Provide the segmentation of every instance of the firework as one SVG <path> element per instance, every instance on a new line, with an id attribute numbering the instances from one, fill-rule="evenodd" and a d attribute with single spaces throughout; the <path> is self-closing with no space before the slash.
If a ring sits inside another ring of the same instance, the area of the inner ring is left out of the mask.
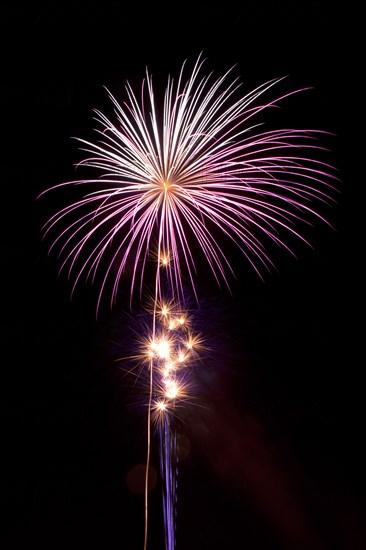
<path id="1" fill-rule="evenodd" d="M 146 340 L 142 360 L 146 362 L 149 376 L 148 431 L 148 463 L 150 455 L 150 424 L 155 422 L 161 437 L 161 469 L 164 480 L 164 508 L 167 550 L 174 549 L 173 511 L 175 499 L 175 476 L 171 456 L 176 453 L 176 441 L 171 421 L 179 403 L 189 395 L 187 369 L 179 369 L 196 351 L 200 339 L 189 332 L 184 311 L 177 311 L 176 304 L 185 302 L 185 286 L 187 282 L 197 299 L 197 254 L 206 261 L 217 283 L 229 286 L 233 267 L 225 252 L 227 243 L 234 243 L 248 262 L 260 274 L 273 265 L 266 243 L 271 242 L 291 252 L 286 240 L 288 233 L 306 242 L 298 228 L 301 222 L 309 223 L 312 218 L 327 222 L 318 211 L 318 205 L 333 203 L 336 177 L 333 167 L 321 159 L 320 131 L 305 129 L 265 129 L 262 125 L 262 115 L 300 90 L 279 94 L 273 99 L 265 99 L 275 87 L 284 82 L 282 78 L 270 80 L 245 95 L 241 94 L 239 81 L 231 76 L 232 68 L 219 78 L 202 74 L 203 58 L 199 56 L 188 76 L 185 62 L 176 79 L 169 77 L 162 100 L 156 100 L 152 75 L 147 71 L 138 97 L 128 82 L 125 87 L 125 100 L 122 104 L 107 90 L 113 109 L 110 119 L 100 111 L 95 111 L 99 139 L 95 142 L 77 138 L 87 156 L 77 165 L 93 170 L 93 178 L 79 179 L 54 186 L 53 190 L 74 187 L 81 193 L 77 199 L 55 213 L 44 225 L 44 236 L 51 240 L 50 251 L 58 250 L 61 266 L 73 280 L 73 289 L 83 278 L 98 281 L 100 287 L 97 305 L 98 312 L 104 294 L 109 293 L 112 307 L 123 279 L 129 278 L 131 302 L 137 296 L 142 300 L 144 283 L 149 280 L 153 286 L 151 332 Z"/>
<path id="2" fill-rule="evenodd" d="M 332 200 L 334 173 L 332 167 L 313 157 L 319 150 L 318 131 L 287 129 L 262 131 L 257 116 L 298 91 L 289 93 L 263 103 L 258 100 L 283 79 L 271 80 L 238 99 L 234 99 L 239 87 L 235 79 L 227 85 L 228 73 L 211 83 L 210 77 L 200 76 L 203 61 L 199 58 L 187 82 L 183 81 L 183 67 L 176 83 L 169 78 L 164 98 L 162 116 L 158 117 L 151 74 L 146 74 L 139 101 L 130 86 L 126 85 L 127 101 L 122 105 L 108 92 L 114 106 L 114 123 L 99 111 L 95 111 L 100 139 L 96 144 L 79 138 L 84 150 L 92 155 L 81 161 L 79 165 L 93 168 L 99 177 L 72 181 L 60 186 L 82 186 L 86 194 L 51 217 L 44 227 L 45 235 L 55 235 L 51 248 L 58 248 L 61 261 L 61 269 L 67 269 L 76 286 L 83 276 L 94 278 L 99 270 L 102 274 L 100 298 L 111 278 L 113 301 L 116 297 L 121 277 L 126 273 L 131 273 L 131 295 L 138 281 L 141 289 L 147 261 L 156 258 L 156 297 L 161 301 L 160 267 L 169 267 L 169 293 L 177 299 L 183 298 L 182 276 L 187 277 L 195 291 L 196 262 L 192 252 L 192 242 L 196 242 L 218 281 L 227 283 L 231 265 L 220 242 L 223 236 L 233 241 L 257 271 L 272 264 L 260 237 L 268 237 L 276 244 L 287 248 L 283 234 L 289 232 L 303 239 L 296 228 L 300 220 L 320 217 L 315 207 L 318 203 Z"/>

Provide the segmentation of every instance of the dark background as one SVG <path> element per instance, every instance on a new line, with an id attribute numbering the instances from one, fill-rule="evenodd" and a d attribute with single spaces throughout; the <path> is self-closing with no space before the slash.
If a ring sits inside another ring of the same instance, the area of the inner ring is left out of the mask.
<path id="1" fill-rule="evenodd" d="M 108 106 L 104 85 L 118 96 L 126 79 L 138 87 L 147 66 L 163 89 L 168 72 L 176 75 L 184 59 L 193 61 L 202 50 L 207 58 L 207 69 L 220 75 L 234 64 L 246 91 L 271 78 L 288 75 L 288 88 L 314 87 L 283 107 L 283 126 L 315 127 L 332 132 L 338 137 L 329 141 L 342 182 L 337 205 L 327 214 L 335 230 L 320 224 L 310 234 L 314 250 L 296 244 L 298 259 L 273 251 L 277 270 L 260 281 L 245 263 L 239 263 L 231 295 L 201 277 L 199 327 L 206 334 L 213 351 L 197 376 L 196 397 L 201 406 L 187 411 L 179 430 L 182 455 L 178 478 L 177 550 L 245 549 L 250 550 L 356 550 L 366 548 L 363 355 L 361 330 L 363 318 L 363 218 L 355 213 L 363 200 L 363 165 L 354 150 L 360 128 L 361 15 L 353 5 L 309 0 L 297 2 L 214 2 L 183 4 L 104 2 L 2 2 L 2 187 L 4 228 L 2 232 L 3 356 L 1 375 L 1 441 L 2 549 L 98 548 L 135 550 L 143 548 L 144 498 L 139 485 L 141 466 L 146 458 L 146 411 L 141 405 L 141 396 L 116 361 L 131 345 L 124 289 L 115 309 L 95 319 L 96 289 L 81 285 L 70 302 L 71 286 L 63 275 L 58 278 L 56 257 L 47 257 L 47 245 L 41 241 L 41 225 L 58 204 L 35 199 L 44 188 L 72 179 L 80 155 L 72 136 L 93 138 L 92 109 Z M 150 493 L 149 550 L 164 549 L 159 478 Z M 159 465 L 155 439 L 152 454 L 152 482 Z"/>

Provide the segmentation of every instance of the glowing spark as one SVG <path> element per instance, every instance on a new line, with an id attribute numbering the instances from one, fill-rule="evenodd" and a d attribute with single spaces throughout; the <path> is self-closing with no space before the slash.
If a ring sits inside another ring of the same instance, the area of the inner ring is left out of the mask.
<path id="1" fill-rule="evenodd" d="M 158 348 L 157 353 L 158 351 L 158 356 L 165 359 L 169 358 L 170 354 L 170 346 L 168 341 L 164 339 L 161 339 L 158 344 Z"/>
<path id="2" fill-rule="evenodd" d="M 178 354 L 178 361 L 179 363 L 183 363 L 185 360 L 185 353 L 181 351 Z"/>
<path id="3" fill-rule="evenodd" d="M 176 321 L 173 319 L 172 321 L 171 319 L 168 326 L 169 330 L 173 330 L 174 329 L 176 325 Z"/>
<path id="4" fill-rule="evenodd" d="M 160 255 L 160 262 L 163 267 L 167 267 L 169 264 L 169 255 L 164 253 Z"/>
<path id="5" fill-rule="evenodd" d="M 177 382 L 171 379 L 167 379 L 165 382 L 166 388 L 166 394 L 165 392 L 166 397 L 173 399 L 177 397 L 179 392 L 179 388 Z"/>

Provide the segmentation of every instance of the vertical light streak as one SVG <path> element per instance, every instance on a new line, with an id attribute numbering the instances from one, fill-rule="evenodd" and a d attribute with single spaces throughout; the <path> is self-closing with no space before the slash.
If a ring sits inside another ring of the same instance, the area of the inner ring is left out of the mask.
<path id="1" fill-rule="evenodd" d="M 170 426 L 169 418 L 167 417 L 164 422 L 159 425 L 160 451 L 160 465 L 161 475 L 163 482 L 163 507 L 165 534 L 165 546 L 166 550 L 174 550 L 175 546 L 175 515 L 176 493 L 176 481 L 177 465 L 174 464 L 177 459 L 177 442 L 175 429 Z"/>

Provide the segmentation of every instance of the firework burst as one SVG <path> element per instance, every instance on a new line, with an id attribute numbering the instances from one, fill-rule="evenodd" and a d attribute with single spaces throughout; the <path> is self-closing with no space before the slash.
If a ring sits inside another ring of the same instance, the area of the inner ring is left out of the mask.
<path id="1" fill-rule="evenodd" d="M 44 233 L 53 240 L 51 249 L 58 249 L 62 269 L 66 269 L 76 285 L 83 276 L 94 279 L 99 270 L 102 275 L 98 307 L 109 278 L 112 284 L 112 303 L 116 297 L 121 278 L 127 271 L 131 276 L 131 296 L 137 285 L 141 290 L 147 262 L 155 257 L 157 261 L 157 299 L 163 298 L 160 279 L 160 267 L 167 268 L 170 295 L 180 300 L 184 298 L 182 278 L 189 280 L 194 291 L 196 286 L 197 261 L 192 254 L 192 242 L 196 242 L 201 250 L 200 259 L 206 260 L 218 282 L 229 284 L 228 274 L 233 270 L 223 248 L 226 238 L 231 239 L 258 273 L 273 264 L 260 237 L 288 249 L 284 235 L 289 232 L 303 239 L 297 229 L 298 221 L 321 217 L 316 210 L 318 203 L 333 201 L 335 173 L 331 166 L 315 158 L 320 150 L 319 131 L 290 129 L 262 130 L 259 115 L 301 89 L 281 95 L 273 100 L 261 102 L 262 97 L 283 79 L 271 80 L 245 95 L 234 100 L 240 86 L 235 79 L 228 83 L 229 72 L 219 79 L 201 75 L 203 61 L 199 57 L 188 80 L 184 82 L 184 64 L 176 82 L 169 77 L 164 98 L 162 115 L 158 116 L 151 74 L 145 74 L 140 101 L 127 83 L 125 103 L 121 104 L 108 92 L 114 107 L 114 122 L 96 110 L 99 140 L 95 143 L 78 139 L 89 156 L 80 162 L 79 166 L 91 167 L 100 177 L 72 181 L 55 187 L 78 186 L 86 190 L 84 195 L 52 216 L 44 226 Z"/>
<path id="2" fill-rule="evenodd" d="M 245 95 L 240 94 L 240 83 L 228 71 L 219 78 L 202 74 L 203 58 L 199 56 L 188 76 L 185 62 L 175 80 L 169 76 L 162 102 L 156 101 L 152 77 L 147 70 L 139 97 L 127 82 L 125 89 L 125 101 L 121 103 L 107 90 L 113 109 L 113 117 L 109 118 L 99 111 L 94 111 L 99 139 L 95 142 L 77 138 L 87 156 L 77 166 L 90 168 L 96 175 L 91 178 L 74 180 L 51 188 L 63 190 L 74 186 L 81 191 L 79 198 L 52 215 L 44 226 L 44 236 L 51 240 L 50 251 L 58 250 L 62 269 L 73 279 L 73 289 L 83 278 L 94 280 L 101 276 L 97 308 L 98 312 L 103 294 L 110 292 L 111 306 L 115 301 L 122 278 L 129 276 L 131 303 L 137 291 L 141 300 L 149 265 L 153 265 L 152 283 L 154 288 L 151 312 L 151 331 L 145 342 L 144 358 L 149 376 L 148 431 L 148 464 L 150 449 L 150 424 L 155 422 L 161 438 L 161 470 L 164 481 L 164 510 L 167 550 L 174 549 L 175 474 L 171 460 L 176 448 L 171 412 L 176 410 L 176 404 L 188 395 L 188 379 L 183 364 L 197 353 L 202 341 L 190 331 L 186 314 L 173 306 L 185 302 L 185 285 L 189 284 L 198 301 L 197 282 L 198 261 L 205 260 L 217 282 L 228 286 L 233 267 L 225 252 L 225 242 L 232 241 L 259 275 L 273 265 L 266 246 L 269 241 L 291 252 L 286 242 L 287 233 L 305 241 L 298 229 L 300 222 L 308 223 L 313 219 L 327 220 L 318 212 L 318 205 L 333 203 L 336 178 L 334 167 L 322 160 L 323 148 L 318 144 L 323 132 L 306 129 L 264 129 L 261 116 L 300 90 L 279 94 L 273 99 L 265 99 L 284 79 L 271 79 Z"/>

